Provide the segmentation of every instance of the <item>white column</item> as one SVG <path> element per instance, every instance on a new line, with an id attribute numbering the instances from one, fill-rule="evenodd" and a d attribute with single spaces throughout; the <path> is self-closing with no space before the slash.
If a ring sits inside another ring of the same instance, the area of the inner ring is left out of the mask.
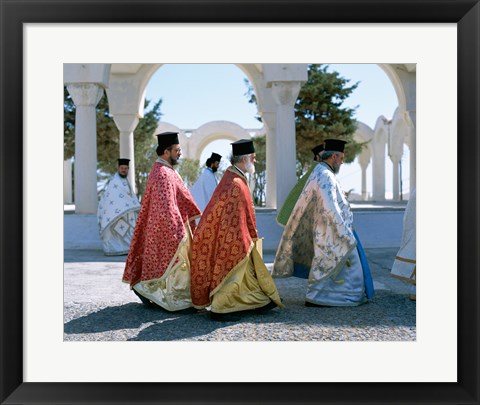
<path id="1" fill-rule="evenodd" d="M 64 204 L 71 204 L 73 203 L 72 194 L 72 159 L 67 159 L 69 160 L 64 160 L 63 179 L 63 188 Z"/>
<path id="2" fill-rule="evenodd" d="M 358 158 L 358 162 L 361 168 L 361 197 L 364 201 L 368 200 L 367 185 L 367 170 L 370 160 L 370 153 L 366 151 L 362 151 L 359 156 Z"/>
<path id="3" fill-rule="evenodd" d="M 74 177 L 75 181 L 75 212 L 81 214 L 96 214 L 97 210 L 97 156 L 96 133 L 96 113 L 95 108 L 103 94 L 103 88 L 93 83 L 73 83 L 66 86 L 76 106 L 75 127 L 75 173 Z"/>
<path id="4" fill-rule="evenodd" d="M 301 86 L 301 82 L 272 82 L 272 94 L 276 104 L 276 119 L 275 142 L 276 172 L 277 183 L 276 186 L 276 207 L 280 208 L 283 204 L 290 191 L 297 181 L 296 174 L 296 138 L 294 108 L 294 104 L 298 96 Z"/>
<path id="5" fill-rule="evenodd" d="M 119 145 L 119 158 L 125 158 L 130 159 L 129 165 L 128 180 L 136 192 L 135 181 L 135 171 L 134 148 L 134 142 L 133 133 L 139 121 L 139 118 L 137 114 L 116 114 L 113 118 L 116 125 L 120 132 Z"/>
<path id="6" fill-rule="evenodd" d="M 373 200 L 378 201 L 385 201 L 385 155 L 386 157 L 385 148 L 385 141 L 384 137 L 375 137 L 372 142 L 372 173 L 373 181 L 372 188 Z"/>
<path id="7" fill-rule="evenodd" d="M 372 169 L 373 179 L 372 190 L 373 196 L 372 196 L 375 201 L 385 201 L 385 144 L 378 144 L 374 146 L 375 152 L 372 158 Z"/>
<path id="8" fill-rule="evenodd" d="M 399 164 L 401 157 L 402 156 L 395 155 L 391 155 L 390 158 L 392 162 L 393 166 L 393 180 L 392 178 L 393 184 L 392 182 L 393 188 L 393 201 L 400 201 L 400 189 Z"/>
<path id="9" fill-rule="evenodd" d="M 408 143 L 410 148 L 410 192 L 411 194 L 416 186 L 416 111 L 407 111 L 407 117 L 410 124 L 410 138 Z"/>
<path id="10" fill-rule="evenodd" d="M 361 199 L 364 201 L 368 200 L 367 183 L 366 167 L 361 167 L 362 172 L 361 173 Z"/>
<path id="11" fill-rule="evenodd" d="M 266 207 L 271 208 L 276 208 L 277 194 L 276 157 L 275 146 L 276 140 L 275 128 L 276 122 L 275 113 L 269 112 L 261 112 L 261 116 L 266 130 L 266 197 L 265 195 L 266 203 Z"/>

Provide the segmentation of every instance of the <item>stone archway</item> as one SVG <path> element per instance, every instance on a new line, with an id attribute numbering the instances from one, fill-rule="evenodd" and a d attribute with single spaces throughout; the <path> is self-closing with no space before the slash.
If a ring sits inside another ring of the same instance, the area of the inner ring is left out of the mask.
<path id="1" fill-rule="evenodd" d="M 259 134 L 263 134 L 263 129 L 246 129 L 235 123 L 229 121 L 220 120 L 216 121 L 212 121 L 203 125 L 196 129 L 182 129 L 170 123 L 164 122 L 160 122 L 156 129 L 155 133 L 159 133 L 169 131 L 179 132 L 179 140 L 182 146 L 182 150 L 183 157 L 195 160 L 199 160 L 204 149 L 212 142 L 218 140 L 225 139 L 233 142 L 242 139 L 248 139 Z"/>
<path id="2" fill-rule="evenodd" d="M 242 139 L 249 139 L 250 135 L 248 131 L 235 123 L 227 121 L 213 121 L 203 125 L 197 129 L 193 131 L 192 135 L 189 139 L 190 144 L 193 151 L 193 159 L 199 159 L 202 151 L 207 145 L 213 141 L 221 139 L 227 139 L 233 142 Z"/>

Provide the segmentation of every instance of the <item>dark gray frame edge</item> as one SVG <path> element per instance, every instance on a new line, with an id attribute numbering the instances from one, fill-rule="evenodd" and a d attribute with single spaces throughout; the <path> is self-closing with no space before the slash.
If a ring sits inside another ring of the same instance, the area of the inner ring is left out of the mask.
<path id="1" fill-rule="evenodd" d="M 1 30 L 0 57 L 0 131 L 0 213 L 0 303 L 0 400 L 2 404 L 79 403 L 98 404 L 122 403 L 129 404 L 186 404 L 269 403 L 282 404 L 319 403 L 350 404 L 355 403 L 478 404 L 479 398 L 479 267 L 479 136 L 480 8 L 478 1 L 464 0 L 429 1 L 395 0 L 340 0 L 280 1 L 190 0 L 173 2 L 158 0 L 133 2 L 100 0 L 95 2 L 74 0 L 54 1 L 37 0 L 25 1 L 0 0 Z M 397 383 L 378 384 L 332 383 L 319 384 L 295 383 L 286 384 L 180 383 L 23 383 L 23 376 L 23 208 L 23 110 L 23 23 L 128 22 L 162 22 L 168 22 L 404 22 L 455 22 L 458 27 L 458 267 L 458 383 L 401 384 Z M 470 158 L 459 159 L 463 151 L 468 151 Z"/>

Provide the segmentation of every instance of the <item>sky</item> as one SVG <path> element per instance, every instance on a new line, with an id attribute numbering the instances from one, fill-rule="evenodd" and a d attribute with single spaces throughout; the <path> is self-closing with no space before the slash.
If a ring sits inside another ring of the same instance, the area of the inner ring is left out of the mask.
<path id="1" fill-rule="evenodd" d="M 166 64 L 157 70 L 147 86 L 146 98 L 152 101 L 151 106 L 160 98 L 162 99 L 161 111 L 162 115 L 161 120 L 177 126 L 182 129 L 195 129 L 208 122 L 219 120 L 232 121 L 247 129 L 261 128 L 262 124 L 255 119 L 256 111 L 255 104 L 248 103 L 246 77 L 240 69 L 232 64 Z M 398 103 L 393 86 L 387 76 L 377 64 L 330 64 L 328 70 L 337 72 L 348 81 L 349 86 L 359 81 L 358 86 L 344 103 L 344 107 L 357 108 L 354 118 L 366 124 L 373 129 L 377 118 L 383 115 L 388 119 L 392 118 Z M 361 170 L 359 164 L 355 161 L 350 164 L 343 165 L 338 176 L 343 188 L 361 194 Z M 229 140 L 218 140 L 207 146 L 201 154 L 201 163 L 214 151 L 226 157 L 230 151 Z M 402 160 L 402 169 L 403 192 L 409 191 L 409 163 L 408 148 L 405 148 L 405 154 Z M 386 168 L 386 197 L 391 199 L 392 187 L 392 165 L 387 155 Z M 367 170 L 367 193 L 372 194 L 371 163 Z M 228 166 L 228 162 L 222 160 L 222 166 Z"/>

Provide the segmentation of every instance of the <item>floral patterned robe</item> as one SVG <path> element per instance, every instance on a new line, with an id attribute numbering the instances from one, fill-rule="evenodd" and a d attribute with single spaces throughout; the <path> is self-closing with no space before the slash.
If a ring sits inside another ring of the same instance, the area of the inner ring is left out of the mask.
<path id="1" fill-rule="evenodd" d="M 358 305 L 366 301 L 363 272 L 362 266 L 356 247 L 356 241 L 353 229 L 353 215 L 344 193 L 332 170 L 326 163 L 322 162 L 317 165 L 310 176 L 294 208 L 285 228 L 275 259 L 273 273 L 273 277 L 288 277 L 293 276 L 297 267 L 309 268 L 307 296 L 306 301 L 321 305 L 334 306 L 351 306 Z"/>
<path id="2" fill-rule="evenodd" d="M 97 214 L 100 236 L 103 243 L 103 248 L 105 255 L 121 255 L 128 254 L 130 245 L 133 235 L 137 217 L 140 210 L 140 204 L 127 178 L 122 178 L 118 172 L 109 180 L 98 206 Z"/>

